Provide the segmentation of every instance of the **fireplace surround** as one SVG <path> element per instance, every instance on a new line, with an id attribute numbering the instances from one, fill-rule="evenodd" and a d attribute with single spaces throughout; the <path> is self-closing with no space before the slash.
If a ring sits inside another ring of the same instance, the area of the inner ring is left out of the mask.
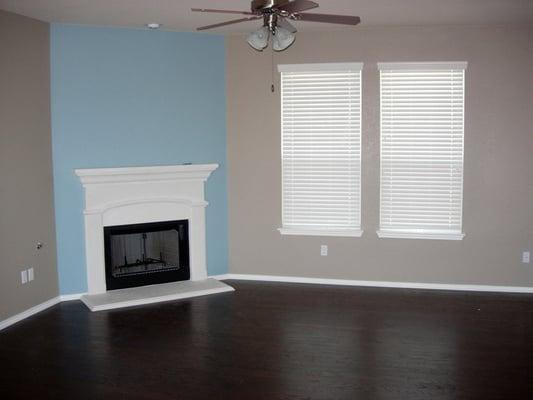
<path id="1" fill-rule="evenodd" d="M 112 287 L 108 287 L 106 282 L 105 253 L 105 230 L 110 231 L 113 227 L 128 226 L 176 221 L 186 221 L 188 231 L 189 281 L 196 282 L 207 280 L 205 229 L 205 208 L 208 204 L 205 199 L 204 184 L 210 175 L 219 165 L 215 164 L 186 165 L 87 169 L 78 169 L 74 172 L 79 178 L 85 190 L 85 241 L 88 296 L 114 292 Z"/>

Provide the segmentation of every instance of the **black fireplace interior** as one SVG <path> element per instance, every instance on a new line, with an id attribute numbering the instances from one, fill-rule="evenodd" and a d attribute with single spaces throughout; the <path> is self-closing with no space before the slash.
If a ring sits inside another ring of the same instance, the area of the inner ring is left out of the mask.
<path id="1" fill-rule="evenodd" d="M 189 256 L 188 221 L 183 219 L 178 221 L 171 221 L 104 227 L 106 279 L 107 290 L 126 288 L 185 280 L 190 279 Z"/>

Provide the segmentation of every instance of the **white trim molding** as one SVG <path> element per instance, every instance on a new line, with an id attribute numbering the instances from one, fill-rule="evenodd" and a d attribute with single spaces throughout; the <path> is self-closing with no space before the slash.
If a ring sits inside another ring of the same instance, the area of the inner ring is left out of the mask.
<path id="1" fill-rule="evenodd" d="M 86 294 L 87 293 L 75 293 L 77 294 L 72 294 L 60 295 L 60 301 L 62 302 L 69 301 L 80 300 L 82 296 Z"/>
<path id="2" fill-rule="evenodd" d="M 425 233 L 421 232 L 394 231 L 379 230 L 375 232 L 379 238 L 389 238 L 412 239 L 419 239 L 442 240 L 449 240 L 460 241 L 465 237 L 465 233 L 443 233 L 429 232 Z"/>
<path id="3" fill-rule="evenodd" d="M 211 278 L 222 280 L 240 280 L 259 281 L 274 282 L 297 283 L 347 286 L 370 287 L 417 289 L 441 290 L 462 291 L 487 292 L 512 293 L 533 293 L 533 287 L 508 286 L 490 285 L 464 284 L 426 283 L 414 282 L 375 281 L 321 278 L 300 277 L 290 276 L 260 275 L 248 274 L 236 274 L 230 273 L 227 274 L 211 276 Z"/>
<path id="4" fill-rule="evenodd" d="M 429 283 L 407 282 L 377 281 L 354 280 L 321 278 L 298 277 L 290 276 L 260 275 L 248 274 L 235 274 L 229 273 L 227 274 L 213 275 L 208 277 L 219 280 L 238 280 L 295 283 L 348 286 L 365 287 L 398 288 L 411 289 L 443 290 L 460 291 L 488 292 L 533 294 L 533 287 L 486 285 L 456 284 Z M 4 320 L 0 322 L 0 331 L 14 324 L 64 301 L 79 300 L 85 293 L 78 293 L 58 296 Z M 230 291 L 233 289 L 227 289 L 226 291 Z"/>
<path id="5" fill-rule="evenodd" d="M 312 236 L 326 236 L 349 237 L 361 237 L 363 233 L 363 230 L 317 230 L 309 229 L 287 228 L 277 228 L 281 235 L 289 235 Z"/>
<path id="6" fill-rule="evenodd" d="M 359 62 L 347 62 L 343 63 L 319 63 L 297 64 L 278 64 L 278 72 L 302 72 L 325 71 L 361 71 L 363 68 L 363 63 Z"/>
<path id="7" fill-rule="evenodd" d="M 29 317 L 47 309 L 61 302 L 60 295 L 30 308 L 22 312 L 12 316 L 0 322 L 0 331 L 8 327 Z"/>
<path id="8" fill-rule="evenodd" d="M 0 321 L 0 331 L 6 328 L 43 311 L 62 302 L 80 300 L 87 305 L 87 300 L 82 297 L 88 293 L 76 293 L 74 294 L 68 294 L 60 295 L 30 308 L 22 312 L 7 318 L 7 319 Z M 163 298 L 151 299 L 139 301 L 131 302 L 110 307 L 97 307 L 93 309 L 87 306 L 93 311 L 138 305 L 150 304 L 161 301 L 175 300 L 217 293 L 228 292 L 235 291 L 232 287 L 225 285 L 223 287 L 213 288 L 209 288 L 202 290 L 198 290 L 187 295 L 179 294 L 166 296 Z M 209 277 L 219 280 L 230 279 L 225 275 L 219 275 Z"/>
<path id="9" fill-rule="evenodd" d="M 463 61 L 456 61 L 452 62 L 378 62 L 377 64 L 378 70 L 409 70 L 413 69 L 436 70 L 466 70 L 468 63 Z"/>
<path id="10" fill-rule="evenodd" d="M 76 169 L 75 173 L 80 179 L 84 187 L 89 184 L 116 183 L 148 181 L 168 181 L 198 179 L 206 181 L 209 176 L 218 166 L 218 164 L 186 164 L 182 165 L 153 166 L 139 167 L 104 168 L 90 169 Z"/>

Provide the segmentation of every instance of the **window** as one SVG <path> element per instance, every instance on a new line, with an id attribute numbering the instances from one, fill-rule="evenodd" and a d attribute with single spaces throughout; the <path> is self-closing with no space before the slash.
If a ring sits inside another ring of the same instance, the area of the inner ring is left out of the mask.
<path id="1" fill-rule="evenodd" d="M 340 64 L 316 64 L 282 65 L 278 67 L 281 74 L 282 194 L 282 234 L 346 236 L 360 236 L 360 186 L 361 164 L 361 75 L 362 63 L 344 63 Z"/>
<path id="2" fill-rule="evenodd" d="M 463 238 L 462 223 L 464 124 L 464 75 L 467 63 L 380 63 L 381 99 L 381 175 L 380 224 L 379 237 L 390 237 L 459 240 Z"/>

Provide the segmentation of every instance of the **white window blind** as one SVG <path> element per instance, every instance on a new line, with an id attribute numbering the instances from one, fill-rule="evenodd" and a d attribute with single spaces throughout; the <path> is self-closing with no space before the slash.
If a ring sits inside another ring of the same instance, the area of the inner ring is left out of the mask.
<path id="1" fill-rule="evenodd" d="M 381 87 L 381 172 L 380 237 L 428 238 L 458 240 L 463 239 L 462 226 L 464 124 L 464 78 L 466 63 L 379 63 Z"/>
<path id="2" fill-rule="evenodd" d="M 361 63 L 344 63 L 340 64 L 314 64 L 282 65 L 278 67 L 281 74 L 282 193 L 282 234 L 360 236 L 361 113 Z"/>

